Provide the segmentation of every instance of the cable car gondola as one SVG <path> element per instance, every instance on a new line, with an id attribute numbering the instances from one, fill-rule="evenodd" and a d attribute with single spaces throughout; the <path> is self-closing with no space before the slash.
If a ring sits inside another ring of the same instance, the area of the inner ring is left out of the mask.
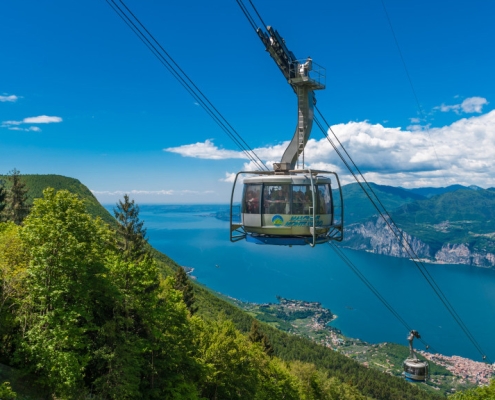
<path id="1" fill-rule="evenodd" d="M 408 339 L 409 343 L 410 355 L 403 363 L 404 373 L 406 380 L 413 382 L 425 382 L 429 377 L 429 365 L 427 361 L 418 359 L 415 352 L 413 348 L 413 341 L 415 337 L 419 339 L 420 337 L 419 333 L 415 330 L 411 330 Z"/>
<path id="2" fill-rule="evenodd" d="M 304 60 L 297 60 L 292 52 L 287 49 L 285 42 L 273 28 L 267 27 L 268 34 L 259 29 L 257 31 L 267 50 L 297 95 L 298 103 L 298 121 L 294 135 L 283 155 L 280 163 L 274 163 L 274 171 L 241 171 L 236 176 L 232 190 L 230 210 L 230 238 L 232 242 L 244 239 L 259 244 L 286 245 L 314 245 L 335 240 L 340 242 L 343 238 L 343 200 L 341 186 L 336 172 L 304 169 L 304 149 L 311 132 L 313 120 L 313 109 L 316 102 L 314 91 L 325 88 L 325 70 L 308 58 Z M 236 184 L 240 174 L 256 175 L 244 179 L 244 185 L 240 209 L 235 220 L 233 203 Z M 298 161 L 302 154 L 302 168 L 297 170 Z M 333 175 L 333 179 L 324 175 Z"/>

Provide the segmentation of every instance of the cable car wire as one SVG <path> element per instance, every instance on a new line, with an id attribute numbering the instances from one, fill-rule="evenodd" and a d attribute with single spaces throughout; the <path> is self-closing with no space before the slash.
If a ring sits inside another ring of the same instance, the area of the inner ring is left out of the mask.
<path id="1" fill-rule="evenodd" d="M 331 242 L 327 243 L 337 255 L 355 274 L 382 303 L 407 330 L 411 331 L 412 329 L 396 310 L 390 304 L 373 285 L 360 271 L 355 265 L 347 256 L 340 247 Z M 433 352 L 437 352 L 434 348 L 421 338 L 419 340 L 424 344 L 425 348 Z"/>
<path id="2" fill-rule="evenodd" d="M 253 0 L 249 0 L 249 2 L 257 15 L 262 24 L 266 29 L 267 27 L 267 26 L 264 22 L 261 16 L 257 10 L 255 6 L 252 1 Z"/>
<path id="3" fill-rule="evenodd" d="M 426 131 L 431 142 L 438 165 L 440 165 L 439 158 L 436 149 L 432 140 L 431 135 L 427 121 L 426 115 L 422 107 L 418 96 L 416 91 L 404 57 L 396 34 L 387 9 L 384 0 L 380 0 L 388 23 L 391 30 L 394 41 L 396 46 L 404 69 L 415 100 L 419 113 L 426 125 L 425 126 Z"/>
<path id="4" fill-rule="evenodd" d="M 210 101 L 204 93 L 197 87 L 192 80 L 168 53 L 125 4 L 122 0 L 118 0 L 125 9 L 121 8 L 114 0 L 106 0 L 107 3 L 138 37 L 167 69 L 191 95 L 198 103 L 234 142 L 254 165 L 261 170 L 269 170 L 253 149 L 246 143 L 242 137 Z"/>
<path id="5" fill-rule="evenodd" d="M 251 15 L 242 1 L 243 0 L 236 0 L 239 6 L 243 12 L 254 31 L 256 32 L 257 28 L 257 26 Z"/>

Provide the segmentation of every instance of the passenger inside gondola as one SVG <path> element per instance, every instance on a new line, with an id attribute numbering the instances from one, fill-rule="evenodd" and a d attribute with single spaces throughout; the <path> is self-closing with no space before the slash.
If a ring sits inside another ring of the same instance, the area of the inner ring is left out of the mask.
<path id="1" fill-rule="evenodd" d="M 260 185 L 249 185 L 246 193 L 245 200 L 245 212 L 251 214 L 259 214 L 260 212 L 259 207 L 260 189 Z"/>

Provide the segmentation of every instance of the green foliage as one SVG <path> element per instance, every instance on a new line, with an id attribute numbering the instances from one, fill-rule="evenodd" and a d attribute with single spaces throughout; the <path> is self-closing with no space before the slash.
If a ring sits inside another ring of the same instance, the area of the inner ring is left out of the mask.
<path id="1" fill-rule="evenodd" d="M 275 399 L 296 400 L 300 400 L 300 383 L 297 377 L 293 375 L 287 365 L 279 359 L 274 357 L 268 360 L 265 358 L 260 366 L 259 381 L 259 386 L 255 398 L 257 400 L 270 400 Z"/>
<path id="2" fill-rule="evenodd" d="M 183 300 L 186 306 L 191 314 L 192 315 L 197 311 L 197 307 L 194 305 L 195 301 L 194 293 L 192 285 L 189 280 L 185 271 L 183 267 L 179 267 L 176 272 L 174 278 L 174 289 L 178 290 L 182 292 Z"/>
<path id="3" fill-rule="evenodd" d="M 463 392 L 457 393 L 448 397 L 449 400 L 491 400 L 495 399 L 495 380 L 492 380 L 488 386 L 480 387 Z"/>
<path id="4" fill-rule="evenodd" d="M 351 386 L 341 382 L 334 378 L 329 380 L 324 372 L 318 370 L 314 364 L 299 362 L 301 361 L 295 361 L 290 364 L 291 373 L 297 377 L 300 383 L 299 396 L 300 400 L 334 400 L 345 399 L 366 400 L 366 396 L 364 396 L 357 390 Z"/>
<path id="5" fill-rule="evenodd" d="M 23 297 L 24 293 L 22 284 L 26 276 L 26 269 L 28 262 L 28 256 L 19 236 L 20 227 L 12 222 L 7 223 L 0 223 L 0 340 L 2 344 L 0 347 L 0 360 L 8 359 L 11 355 L 13 351 L 15 330 L 16 326 L 15 317 L 18 305 L 16 300 Z"/>
<path id="6" fill-rule="evenodd" d="M 262 353 L 257 347 L 251 346 L 246 337 L 241 334 L 230 320 L 204 322 L 200 339 L 200 353 L 206 369 L 206 375 L 201 386 L 201 395 L 209 399 L 241 399 L 254 398 L 258 381 L 256 364 Z"/>
<path id="7" fill-rule="evenodd" d="M 5 382 L 1 384 L 0 385 L 0 399 L 5 400 L 13 400 L 17 399 L 17 394 L 13 391 L 11 387 L 10 382 Z"/>

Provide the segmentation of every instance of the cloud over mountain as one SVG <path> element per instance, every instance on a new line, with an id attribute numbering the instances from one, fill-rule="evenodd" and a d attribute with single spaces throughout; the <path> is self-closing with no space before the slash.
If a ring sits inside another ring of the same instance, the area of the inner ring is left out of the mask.
<path id="1" fill-rule="evenodd" d="M 403 129 L 399 127 L 386 127 L 380 124 L 372 124 L 368 122 L 351 122 L 334 125 L 329 133 L 331 139 L 333 131 L 360 169 L 370 181 L 397 186 L 413 187 L 428 186 L 445 186 L 455 183 L 487 187 L 495 186 L 495 110 L 488 113 L 461 119 L 448 126 L 425 129 Z M 318 139 L 313 138 L 308 141 L 305 151 L 306 167 L 336 171 L 344 177 L 344 183 L 351 180 L 346 168 L 326 138 Z M 207 158 L 214 160 L 234 158 L 245 159 L 245 155 L 239 151 L 220 149 L 214 145 L 212 140 L 208 140 L 203 143 L 197 143 L 164 150 L 177 153 L 187 157 Z M 288 142 L 284 142 L 274 146 L 253 149 L 257 155 L 269 165 L 280 159 Z M 464 101 L 462 108 L 474 112 L 485 103 L 471 98 L 469 102 Z M 222 181 L 232 181 L 233 177 L 232 172 L 228 172 Z M 257 170 L 251 164 L 245 163 L 243 170 Z"/>

